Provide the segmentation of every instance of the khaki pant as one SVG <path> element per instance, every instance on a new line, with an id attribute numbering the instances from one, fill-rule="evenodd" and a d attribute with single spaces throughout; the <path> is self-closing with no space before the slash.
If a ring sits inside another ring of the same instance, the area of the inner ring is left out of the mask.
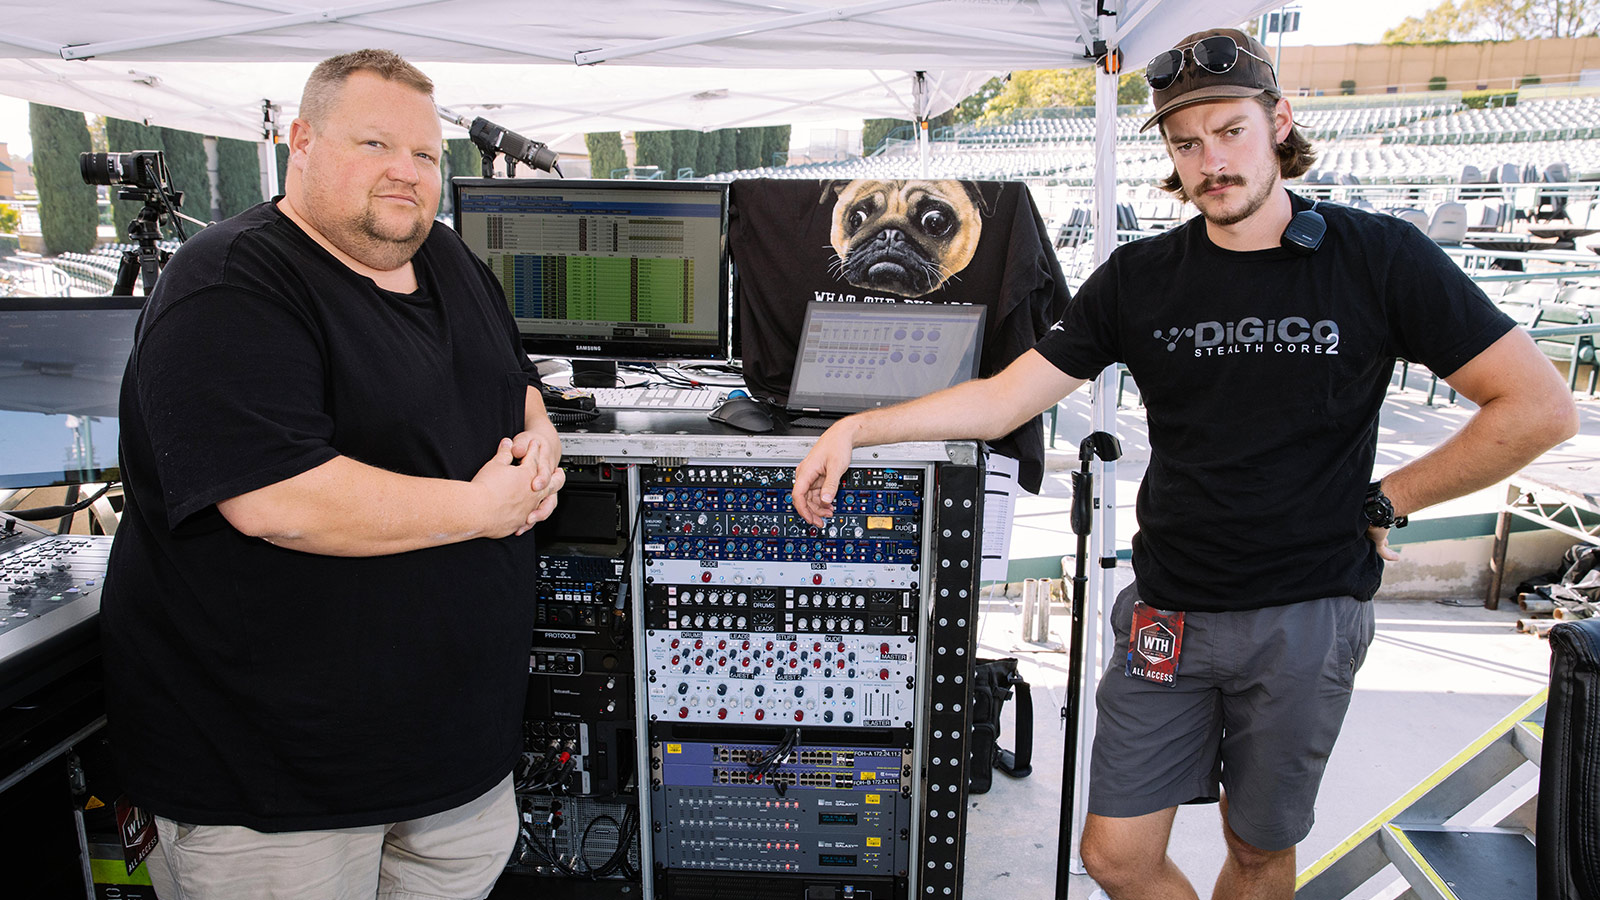
<path id="1" fill-rule="evenodd" d="M 430 816 L 392 824 L 321 831 L 265 833 L 239 826 L 189 826 L 156 816 L 159 843 L 146 861 L 152 882 L 161 900 L 368 900 L 378 897 L 400 900 L 461 900 L 486 896 L 506 864 L 518 833 L 518 819 L 510 775 L 495 788 L 460 807 Z"/>

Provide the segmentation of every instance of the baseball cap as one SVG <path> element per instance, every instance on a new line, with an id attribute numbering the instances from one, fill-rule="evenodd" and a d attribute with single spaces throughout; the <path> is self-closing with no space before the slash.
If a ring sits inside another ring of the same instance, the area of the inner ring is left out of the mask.
<path id="1" fill-rule="evenodd" d="M 1270 63 L 1267 49 L 1256 39 L 1237 29 L 1221 28 L 1202 31 L 1186 36 L 1175 45 L 1185 57 L 1175 80 L 1166 88 L 1153 91 L 1152 100 L 1156 112 L 1139 128 L 1142 133 L 1172 111 L 1192 104 L 1210 100 L 1252 98 L 1270 90 L 1278 90 L 1278 84 Z M 1218 73 L 1209 70 L 1194 62 L 1192 46 L 1209 37 L 1226 37 L 1232 39 L 1239 49 L 1236 62 L 1227 72 Z"/>

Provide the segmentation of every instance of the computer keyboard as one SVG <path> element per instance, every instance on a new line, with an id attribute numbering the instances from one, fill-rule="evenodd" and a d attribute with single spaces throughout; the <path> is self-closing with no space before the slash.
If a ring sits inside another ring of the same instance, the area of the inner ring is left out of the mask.
<path id="1" fill-rule="evenodd" d="M 666 385 L 652 385 L 643 387 L 613 388 L 584 388 L 593 397 L 598 410 L 712 410 L 726 398 L 726 390 L 719 388 L 689 388 Z"/>

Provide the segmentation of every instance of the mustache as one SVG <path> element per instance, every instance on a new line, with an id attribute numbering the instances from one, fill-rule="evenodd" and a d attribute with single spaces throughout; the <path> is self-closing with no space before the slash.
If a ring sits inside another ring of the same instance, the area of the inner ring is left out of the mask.
<path id="1" fill-rule="evenodd" d="M 1198 187 L 1198 193 L 1202 194 L 1221 186 L 1243 186 L 1247 182 L 1242 176 L 1226 173 L 1221 173 L 1204 179 Z"/>

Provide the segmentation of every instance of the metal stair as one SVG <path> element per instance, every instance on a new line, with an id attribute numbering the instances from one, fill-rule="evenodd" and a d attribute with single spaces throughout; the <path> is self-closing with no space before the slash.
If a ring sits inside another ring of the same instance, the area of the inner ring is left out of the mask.
<path id="1" fill-rule="evenodd" d="M 1341 900 L 1352 897 L 1397 898 L 1407 900 L 1534 900 L 1536 894 L 1534 828 L 1537 793 L 1518 792 L 1482 815 L 1488 821 L 1458 822 L 1459 815 L 1529 761 L 1540 764 L 1546 691 L 1539 692 L 1354 833 L 1339 846 L 1301 872 L 1297 880 L 1296 900 Z M 1377 877 L 1391 866 L 1398 876 L 1385 881 Z"/>

